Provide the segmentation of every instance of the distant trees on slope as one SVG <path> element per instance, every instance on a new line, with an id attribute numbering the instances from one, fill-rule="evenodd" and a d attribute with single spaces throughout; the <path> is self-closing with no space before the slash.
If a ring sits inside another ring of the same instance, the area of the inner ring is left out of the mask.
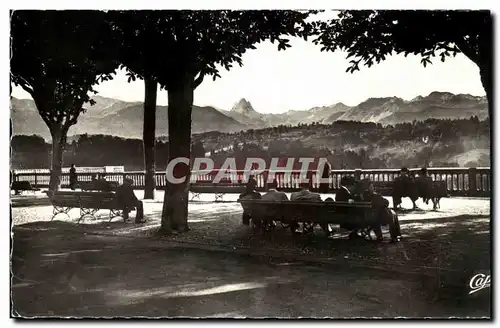
<path id="1" fill-rule="evenodd" d="M 243 166 L 247 157 L 258 157 L 269 160 L 273 157 L 327 157 L 334 168 L 388 168 L 404 166 L 458 166 L 444 160 L 467 151 L 466 143 L 476 143 L 476 148 L 489 148 L 489 121 L 479 121 L 476 116 L 469 119 L 455 120 L 442 120 L 434 119 L 384 126 L 380 124 L 349 121 L 339 121 L 328 125 L 316 124 L 296 126 L 282 126 L 257 130 L 250 130 L 232 134 L 216 132 L 197 134 L 192 137 L 191 158 L 204 156 L 206 152 L 212 151 L 212 156 L 217 166 L 221 165 L 227 157 L 235 157 L 239 168 Z M 126 139 L 104 135 L 83 135 L 65 146 L 64 162 L 82 166 L 124 165 L 127 170 L 143 170 L 143 142 L 137 139 Z M 14 168 L 47 168 L 50 161 L 50 146 L 41 137 L 20 135 L 12 139 L 12 164 Z M 158 138 L 155 147 L 156 171 L 165 170 L 168 160 L 168 142 L 163 138 Z"/>

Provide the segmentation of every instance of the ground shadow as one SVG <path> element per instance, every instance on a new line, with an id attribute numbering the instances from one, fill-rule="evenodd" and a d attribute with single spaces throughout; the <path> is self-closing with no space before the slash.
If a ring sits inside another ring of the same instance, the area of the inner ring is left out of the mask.
<path id="1" fill-rule="evenodd" d="M 23 259 L 13 271 L 20 278 L 12 284 L 12 298 L 14 314 L 24 316 L 102 316 L 111 317 L 115 316 L 224 317 L 244 316 L 259 317 L 289 317 L 410 316 L 444 316 L 454 309 L 444 309 L 438 304 L 426 304 L 426 292 L 419 289 L 419 282 L 403 282 L 392 274 L 383 275 L 365 270 L 346 268 L 343 273 L 337 270 L 331 272 L 304 266 L 289 266 L 284 263 L 272 263 L 249 257 L 182 248 L 134 247 L 133 241 L 118 243 L 108 236 L 83 235 L 67 230 L 41 230 L 30 234 L 28 228 L 15 233 L 14 256 Z"/>
<path id="2" fill-rule="evenodd" d="M 279 253 L 304 258 L 325 260 L 338 263 L 341 268 L 352 270 L 349 266 L 354 262 L 410 274 L 418 274 L 419 288 L 411 292 L 422 293 L 429 304 L 445 304 L 451 308 L 460 310 L 457 315 L 464 315 L 472 310 L 490 312 L 490 289 L 469 295 L 469 280 L 477 273 L 489 273 L 491 265 L 490 217 L 486 215 L 464 215 L 434 218 L 406 219 L 400 222 L 404 238 L 400 244 L 379 244 L 362 240 L 349 240 L 346 233 L 340 231 L 328 239 L 319 228 L 311 235 L 292 235 L 289 229 L 279 227 L 273 233 L 258 233 L 241 223 L 241 212 L 228 210 L 200 211 L 190 217 L 191 232 L 160 238 L 153 235 L 159 225 L 158 220 L 141 225 L 119 221 L 76 225 L 72 222 L 60 221 L 38 221 L 14 227 L 14 252 L 11 264 L 16 277 L 14 281 L 21 286 L 45 279 L 49 284 L 60 286 L 49 277 L 57 277 L 65 287 L 75 274 L 89 269 L 90 265 L 106 276 L 124 275 L 125 270 L 131 270 L 132 259 L 117 271 L 109 266 L 115 255 L 103 256 L 103 252 L 120 254 L 124 247 L 134 246 L 135 238 L 122 238 L 118 236 L 143 236 L 142 240 L 166 240 L 189 244 L 203 244 L 225 246 L 229 248 L 244 248 L 255 253 Z M 97 310 L 91 306 L 84 310 L 75 303 L 80 314 L 88 311 L 94 315 L 127 315 L 125 311 L 131 311 L 134 305 L 128 304 Z M 148 316 L 166 312 L 160 309 L 170 291 L 161 291 L 163 296 L 153 297 L 141 306 L 152 309 Z M 74 303 L 80 298 L 90 300 L 85 304 L 92 304 L 96 298 L 103 297 L 101 291 L 94 291 L 90 288 L 75 297 Z M 32 264 L 47 265 L 49 278 L 32 277 L 36 269 Z M 236 307 L 224 306 L 217 299 L 220 295 L 209 300 L 233 315 L 239 313 Z M 262 283 L 259 279 L 232 279 L 226 285 Z M 172 305 L 172 315 L 187 315 L 188 304 L 178 308 Z M 248 298 L 251 293 L 251 288 L 233 292 Z M 37 297 L 46 299 L 48 290 L 42 288 Z M 145 249 L 141 245 L 136 252 L 139 259 Z M 185 298 L 200 297 L 200 305 L 208 299 L 198 295 Z M 44 313 L 48 309 L 41 305 L 36 313 Z M 154 212 L 146 217 L 157 218 L 160 213 Z M 142 263 L 154 262 L 154 255 L 150 260 L 144 259 Z M 174 277 L 169 276 L 164 285 L 169 283 Z M 171 268 L 166 267 L 163 272 L 170 272 Z M 75 281 L 88 281 L 82 277 Z M 148 253 L 160 254 L 147 249 Z M 200 289 L 211 289 L 203 285 Z M 58 270 L 66 273 L 57 275 Z M 79 249 L 74 249 L 77 241 Z M 211 315 L 207 309 L 206 316 Z M 255 313 L 263 313 L 261 309 Z"/>

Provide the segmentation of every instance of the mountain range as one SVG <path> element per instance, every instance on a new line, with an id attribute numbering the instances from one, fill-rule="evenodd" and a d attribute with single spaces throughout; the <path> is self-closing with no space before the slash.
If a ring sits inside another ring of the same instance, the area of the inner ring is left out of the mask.
<path id="1" fill-rule="evenodd" d="M 370 98 L 355 106 L 348 106 L 342 103 L 321 107 L 315 107 L 308 110 L 292 110 L 279 114 L 268 114 L 256 112 L 249 100 L 241 99 L 228 111 L 208 106 L 193 106 L 192 123 L 193 134 L 211 131 L 234 132 L 249 129 L 257 129 L 275 126 L 282 124 L 286 125 L 309 124 L 315 122 L 326 124 L 339 120 L 350 120 L 390 124 L 433 118 L 442 119 L 446 118 L 453 119 L 468 118 L 475 115 L 481 120 L 488 117 L 487 102 L 486 97 L 479 97 L 466 94 L 454 94 L 447 92 L 433 92 L 426 96 L 419 96 L 409 101 L 396 97 Z M 127 102 L 111 98 L 95 96 L 96 105 L 92 106 L 86 105 L 86 112 L 80 115 L 78 123 L 70 128 L 68 135 L 91 134 L 105 134 L 128 138 L 142 138 L 143 116 L 143 102 Z M 14 134 L 36 134 L 50 140 L 50 132 L 40 117 L 32 100 L 11 98 L 11 116 Z M 156 136 L 168 135 L 168 106 L 157 106 Z"/>

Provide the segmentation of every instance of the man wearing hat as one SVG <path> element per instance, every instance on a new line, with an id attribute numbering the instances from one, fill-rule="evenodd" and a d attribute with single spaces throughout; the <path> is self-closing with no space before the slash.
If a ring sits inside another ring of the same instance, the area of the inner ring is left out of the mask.
<path id="1" fill-rule="evenodd" d="M 137 210 L 136 214 L 135 223 L 144 223 L 143 217 L 144 218 L 143 206 L 142 202 L 138 200 L 136 196 L 132 187 L 133 183 L 133 180 L 129 178 L 125 178 L 123 184 L 118 187 L 117 186 L 116 195 L 119 207 L 123 212 L 123 217 L 126 222 L 129 218 L 129 212 L 135 208 Z"/>

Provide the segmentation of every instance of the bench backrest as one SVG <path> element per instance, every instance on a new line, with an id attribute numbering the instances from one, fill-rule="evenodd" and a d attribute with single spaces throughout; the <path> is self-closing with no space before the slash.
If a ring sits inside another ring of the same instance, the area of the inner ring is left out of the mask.
<path id="1" fill-rule="evenodd" d="M 189 190 L 194 192 L 217 193 L 242 193 L 246 190 L 246 186 L 241 184 L 221 184 L 205 183 L 200 185 L 194 184 L 190 184 Z"/>
<path id="2" fill-rule="evenodd" d="M 347 202 L 315 202 L 293 201 L 283 201 L 279 202 L 275 201 L 255 200 L 247 199 L 249 200 L 239 200 L 244 210 L 254 218 L 279 220 L 284 219 L 293 219 L 299 221 L 305 221 L 312 220 L 318 222 L 336 222 L 340 224 L 344 222 L 353 222 L 359 220 L 366 220 L 372 217 L 372 207 L 370 202 L 360 202 L 351 204 Z"/>
<path id="3" fill-rule="evenodd" d="M 79 182 L 80 189 L 81 188 L 85 190 L 97 190 L 108 191 L 112 191 L 116 190 L 119 185 L 119 183 L 115 181 L 107 181 L 100 180 L 96 181 L 85 181 Z"/>
<path id="4" fill-rule="evenodd" d="M 50 199 L 52 204 L 56 206 L 71 207 L 96 208 L 116 208 L 116 200 L 114 192 L 79 192 L 63 191 L 59 191 L 54 193 Z"/>

